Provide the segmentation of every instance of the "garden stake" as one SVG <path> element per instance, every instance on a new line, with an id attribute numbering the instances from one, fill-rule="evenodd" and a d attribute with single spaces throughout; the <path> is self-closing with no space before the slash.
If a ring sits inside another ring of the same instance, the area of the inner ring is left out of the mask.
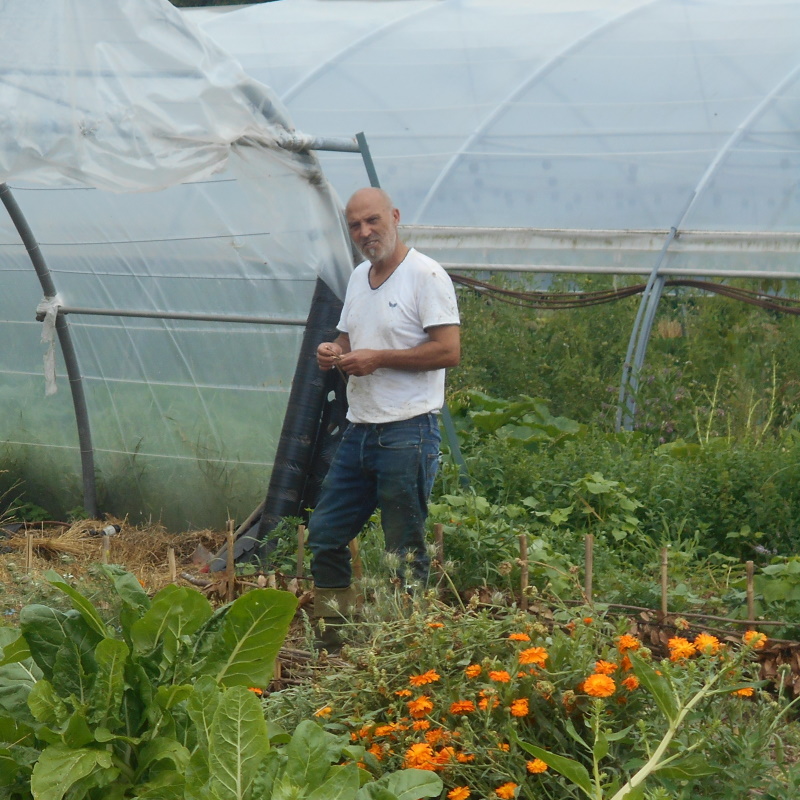
<path id="1" fill-rule="evenodd" d="M 102 538 L 102 563 L 108 564 L 110 560 L 110 535 L 104 534 Z"/>
<path id="2" fill-rule="evenodd" d="M 585 595 L 587 604 L 591 607 L 593 604 L 593 552 L 594 538 L 593 534 L 585 534 Z"/>
<path id="3" fill-rule="evenodd" d="M 350 541 L 349 546 L 351 557 L 353 570 L 353 574 L 356 580 L 360 580 L 363 576 L 362 564 L 360 558 L 358 540 L 354 539 Z"/>
<path id="4" fill-rule="evenodd" d="M 167 555 L 168 555 L 168 561 L 170 577 L 170 581 L 174 584 L 177 580 L 177 575 L 176 564 L 175 551 L 174 547 L 169 547 Z"/>
<path id="5" fill-rule="evenodd" d="M 27 533 L 26 536 L 25 563 L 26 572 L 30 572 L 32 568 L 33 552 L 33 537 L 31 533 Z"/>
<path id="6" fill-rule="evenodd" d="M 520 586 L 521 592 L 520 605 L 521 611 L 527 611 L 528 607 L 528 602 L 527 591 L 529 579 L 529 574 L 527 542 L 527 538 L 526 534 L 519 534 L 520 561 L 521 570 L 520 579 Z"/>
<path id="7" fill-rule="evenodd" d="M 234 547 L 235 537 L 233 520 L 228 520 L 227 543 L 227 566 L 226 570 L 227 588 L 227 602 L 233 602 L 235 593 L 235 576 Z"/>
<path id="8" fill-rule="evenodd" d="M 664 546 L 661 550 L 661 620 L 663 621 L 666 617 L 668 613 L 668 549 Z"/>
<path id="9" fill-rule="evenodd" d="M 297 528 L 297 558 L 296 577 L 299 578 L 303 577 L 304 567 L 304 554 L 305 532 L 306 528 L 303 524 L 299 524 Z"/>
<path id="10" fill-rule="evenodd" d="M 747 613 L 747 618 L 749 622 L 755 623 L 754 602 L 754 563 L 751 559 L 746 562 L 746 591 Z"/>
<path id="11" fill-rule="evenodd" d="M 444 549 L 443 536 L 444 526 L 441 522 L 434 525 L 435 547 L 436 558 L 439 563 L 440 571 L 443 571 L 444 567 Z"/>

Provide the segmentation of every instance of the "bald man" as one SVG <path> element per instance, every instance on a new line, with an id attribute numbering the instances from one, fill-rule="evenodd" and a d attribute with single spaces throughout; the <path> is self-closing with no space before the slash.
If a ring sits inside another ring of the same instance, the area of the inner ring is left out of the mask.
<path id="1" fill-rule="evenodd" d="M 404 244 L 398 234 L 400 213 L 384 190 L 366 187 L 353 194 L 344 211 L 351 239 L 366 260 L 357 266 L 350 279 L 335 341 L 320 343 L 316 357 L 322 371 L 338 366 L 348 377 L 348 425 L 330 468 L 308 527 L 315 591 L 315 615 L 331 621 L 352 606 L 351 572 L 349 542 L 357 536 L 376 508 L 380 508 L 386 549 L 408 560 L 412 577 L 424 585 L 430 569 L 425 540 L 427 504 L 438 465 L 440 438 L 437 416 L 444 402 L 445 369 L 457 365 L 460 358 L 459 314 L 452 282 L 440 264 Z"/>

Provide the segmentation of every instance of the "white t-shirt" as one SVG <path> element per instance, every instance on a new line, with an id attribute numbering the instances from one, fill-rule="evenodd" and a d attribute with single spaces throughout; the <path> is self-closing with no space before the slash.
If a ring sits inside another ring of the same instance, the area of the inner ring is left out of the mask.
<path id="1" fill-rule="evenodd" d="M 411 248 L 405 258 L 385 282 L 374 290 L 369 283 L 369 261 L 357 266 L 350 278 L 338 330 L 349 335 L 351 349 L 408 349 L 429 341 L 426 328 L 460 323 L 454 287 L 448 275 L 436 261 Z M 445 370 L 413 371 L 382 368 L 367 376 L 349 378 L 347 393 L 349 406 L 347 418 L 355 423 L 381 423 L 404 420 L 422 414 L 439 411 L 444 403 Z"/>

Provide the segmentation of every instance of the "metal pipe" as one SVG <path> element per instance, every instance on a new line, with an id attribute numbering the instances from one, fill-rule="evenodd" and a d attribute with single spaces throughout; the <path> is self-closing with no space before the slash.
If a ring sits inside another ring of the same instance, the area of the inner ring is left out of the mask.
<path id="1" fill-rule="evenodd" d="M 59 314 L 72 314 L 94 316 L 104 316 L 201 321 L 275 325 L 304 326 L 308 323 L 306 319 L 275 317 L 241 316 L 233 316 L 184 312 L 170 312 L 124 309 L 106 309 L 86 307 L 58 306 Z"/>
<path id="2" fill-rule="evenodd" d="M 380 183 L 377 173 L 364 132 L 358 132 L 355 137 L 358 144 L 359 151 L 362 157 L 369 180 L 372 187 L 380 188 Z"/>
<path id="3" fill-rule="evenodd" d="M 84 509 L 89 516 L 95 519 L 98 515 L 94 460 L 89 415 L 78 361 L 66 319 L 58 314 L 55 324 L 69 381 L 78 433 L 82 470 Z M 57 293 L 52 276 L 33 233 L 7 184 L 0 182 L 0 197 L 28 253 L 46 298 L 53 299 Z"/>

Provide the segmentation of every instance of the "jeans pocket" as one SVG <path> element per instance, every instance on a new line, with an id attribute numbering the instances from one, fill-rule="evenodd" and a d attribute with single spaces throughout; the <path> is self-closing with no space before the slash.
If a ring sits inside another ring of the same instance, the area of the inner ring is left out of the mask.
<path id="1" fill-rule="evenodd" d="M 379 447 L 385 449 L 405 449 L 412 448 L 419 449 L 422 441 L 422 436 L 419 424 L 393 423 L 384 426 L 379 429 L 377 439 Z"/>

